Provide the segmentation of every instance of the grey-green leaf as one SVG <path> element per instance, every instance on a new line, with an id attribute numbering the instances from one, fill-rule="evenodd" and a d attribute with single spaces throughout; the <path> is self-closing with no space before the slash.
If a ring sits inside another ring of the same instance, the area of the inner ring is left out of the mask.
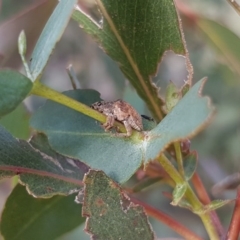
<path id="1" fill-rule="evenodd" d="M 171 142 L 191 137 L 204 127 L 205 124 L 209 121 L 213 111 L 209 104 L 209 98 L 199 96 L 204 80 L 201 80 L 191 88 L 166 117 L 153 129 L 139 134 L 139 137 L 122 138 L 114 136 L 110 133 L 105 132 L 100 123 L 89 117 L 62 105 L 48 100 L 46 104 L 33 115 L 31 121 L 31 126 L 37 130 L 46 134 L 52 148 L 63 155 L 70 156 L 80 160 L 84 162 L 92 168 L 103 170 L 107 175 L 111 177 L 116 181 L 122 183 L 128 180 L 136 171 L 140 167 L 142 163 L 146 164 L 157 157 Z M 99 93 L 93 90 L 77 90 L 64 93 L 70 97 L 87 105 L 91 105 L 94 102 L 101 100 Z"/>
<path id="2" fill-rule="evenodd" d="M 77 0 L 70 0 L 66 1 L 60 1 L 49 19 L 42 32 L 34 49 L 31 59 L 30 69 L 33 80 L 35 80 L 41 75 L 44 68 L 56 44 L 59 40 L 63 33 L 71 16 L 74 7 L 77 3 Z"/>
<path id="3" fill-rule="evenodd" d="M 28 78 L 21 74 L 15 71 L 14 71 L 6 69 L 1 71 L 0 72 L 0 117 L 14 110 L 28 95 L 32 88 L 32 83 Z"/>
<path id="4" fill-rule="evenodd" d="M 142 160 L 142 154 L 140 150 L 140 146 L 132 143 L 131 139 L 115 137 L 109 133 L 105 132 L 100 123 L 89 117 L 57 103 L 48 100 L 47 103 L 33 115 L 30 121 L 33 128 L 45 133 L 48 137 L 50 145 L 58 152 L 67 156 L 71 156 L 75 158 L 80 159 L 92 168 L 100 169 L 107 173 L 114 179 L 119 182 L 124 182 L 140 167 Z M 101 100 L 98 92 L 94 90 L 77 90 L 65 92 L 66 95 L 87 105 L 90 105 L 95 102 Z"/>
<path id="5" fill-rule="evenodd" d="M 79 161 L 61 156 L 55 152 L 50 148 L 46 139 L 43 135 L 34 136 L 30 142 L 30 143 L 14 138 L 0 125 L 0 179 L 6 177 L 11 177 L 15 175 L 19 175 L 21 183 L 27 185 L 30 192 L 35 196 L 48 197 L 58 194 L 63 194 L 67 195 L 71 191 L 81 188 L 82 179 L 84 174 L 88 171 L 88 167 Z"/>
<path id="6" fill-rule="evenodd" d="M 211 107 L 209 98 L 200 96 L 203 85 L 206 79 L 202 79 L 195 84 L 184 96 L 166 117 L 155 128 L 147 134 L 148 140 L 145 146 L 146 154 L 144 163 L 146 164 L 149 160 L 156 158 L 156 156 L 164 150 L 166 146 L 175 141 L 185 139 L 190 137 L 196 134 L 210 121 L 214 111 L 213 107 Z"/>

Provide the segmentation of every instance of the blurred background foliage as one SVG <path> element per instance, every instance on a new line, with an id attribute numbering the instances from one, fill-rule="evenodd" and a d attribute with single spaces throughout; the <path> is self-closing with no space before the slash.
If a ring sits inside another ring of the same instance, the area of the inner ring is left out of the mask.
<path id="1" fill-rule="evenodd" d="M 190 58 L 194 68 L 194 83 L 207 75 L 208 80 L 204 90 L 204 95 L 210 96 L 216 108 L 216 114 L 210 125 L 192 140 L 191 149 L 196 149 L 199 154 L 198 172 L 204 183 L 212 199 L 217 198 L 235 198 L 235 190 L 225 191 L 216 195 L 211 190 L 213 186 L 227 176 L 239 171 L 240 146 L 240 111 L 239 107 L 240 99 L 240 43 L 239 38 L 240 32 L 239 23 L 240 17 L 225 0 L 204 0 L 200 1 L 176 0 L 180 15 L 182 19 L 182 23 Z M 122 98 L 129 102 L 142 114 L 150 115 L 144 103 L 137 95 L 118 68 L 117 64 L 110 59 L 102 50 L 98 48 L 97 44 L 78 27 L 76 22 L 71 21 L 51 57 L 42 77 L 42 81 L 51 87 L 59 91 L 64 91 L 72 88 L 66 69 L 71 63 L 79 80 L 77 88 L 92 88 L 99 91 L 104 100 L 114 100 L 118 98 Z M 43 1 L 33 0 L 2 0 L 0 4 L 1 8 L 0 17 L 0 67 L 10 67 L 23 71 L 20 59 L 17 52 L 17 37 L 22 29 L 26 30 L 29 51 L 28 56 L 52 10 L 57 3 L 56 0 Z M 203 235 L 203 229 L 197 217 L 186 210 L 169 206 L 169 200 L 163 196 L 162 191 L 169 191 L 168 187 L 159 185 L 142 193 L 141 197 L 146 201 L 157 208 L 162 209 L 186 225 L 191 227 L 196 233 Z M 164 97 L 166 87 L 170 80 L 180 88 L 187 77 L 184 58 L 169 51 L 164 57 L 159 67 L 159 71 L 154 78 L 155 84 L 161 88 L 160 93 Z M 12 113 L 0 119 L 0 124 L 4 125 L 13 135 L 19 138 L 27 139 L 30 135 L 28 124 L 29 117 L 34 110 L 43 104 L 44 100 L 36 97 L 30 97 Z M 0 212 L 6 199 L 10 193 L 13 185 L 11 181 L 3 180 L 0 184 Z M 157 221 L 150 220 L 158 237 L 177 235 Z M 225 227 L 229 226 L 233 205 L 229 205 L 217 211 Z M 58 239 L 80 239 L 90 239 L 83 231 L 84 225 L 80 227 Z M 80 2 L 87 11 L 97 16 L 97 12 L 94 5 L 94 0 L 87 0 Z"/>

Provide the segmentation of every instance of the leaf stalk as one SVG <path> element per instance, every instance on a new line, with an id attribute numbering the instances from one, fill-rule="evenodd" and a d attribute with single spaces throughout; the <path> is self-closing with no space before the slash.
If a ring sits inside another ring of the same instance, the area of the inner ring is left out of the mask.
<path id="1" fill-rule="evenodd" d="M 183 178 L 175 168 L 169 160 L 164 154 L 161 154 L 158 160 L 159 162 L 172 179 L 175 181 L 176 185 L 178 184 L 181 185 L 185 184 L 187 185 L 187 189 L 185 195 L 186 199 L 188 200 L 192 207 L 195 213 L 196 212 L 201 212 L 201 210 L 204 210 L 204 206 L 199 200 L 188 183 Z M 213 223 L 212 222 L 210 213 L 197 214 L 200 217 L 211 240 L 217 240 L 220 238 L 219 237 Z"/>

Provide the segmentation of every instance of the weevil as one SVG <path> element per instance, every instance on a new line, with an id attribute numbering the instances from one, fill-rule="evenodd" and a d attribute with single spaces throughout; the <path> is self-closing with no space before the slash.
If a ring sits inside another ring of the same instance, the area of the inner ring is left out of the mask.
<path id="1" fill-rule="evenodd" d="M 135 109 L 128 103 L 122 100 L 115 100 L 117 101 L 108 102 L 102 101 L 96 102 L 91 105 L 92 108 L 102 113 L 107 117 L 106 121 L 103 125 L 103 126 L 105 130 L 106 131 L 110 130 L 114 125 L 115 120 L 116 120 L 123 123 L 125 127 L 126 131 L 126 133 L 118 133 L 116 134 L 117 136 L 128 137 L 132 135 L 132 129 L 134 129 L 138 131 L 142 131 L 143 129 L 142 119 L 141 117 Z"/>

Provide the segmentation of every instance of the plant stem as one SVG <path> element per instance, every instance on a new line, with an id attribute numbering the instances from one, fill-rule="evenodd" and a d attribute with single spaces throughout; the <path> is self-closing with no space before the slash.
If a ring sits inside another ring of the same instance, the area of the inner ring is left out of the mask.
<path id="1" fill-rule="evenodd" d="M 100 122 L 104 123 L 106 120 L 106 116 L 95 110 L 84 104 L 73 99 L 69 97 L 50 88 L 38 81 L 35 81 L 34 84 L 31 94 L 37 95 L 56 102 L 66 106 L 84 114 L 99 121 Z M 122 132 L 125 132 L 125 128 L 122 123 L 116 122 L 113 124 L 118 127 Z"/>
<path id="2" fill-rule="evenodd" d="M 180 142 L 175 142 L 174 145 L 175 150 L 176 154 L 176 158 L 178 166 L 179 173 L 180 173 L 182 177 L 184 177 L 184 173 L 183 162 L 182 155 L 181 151 Z"/>
<path id="3" fill-rule="evenodd" d="M 200 178 L 196 172 L 195 172 L 191 180 L 192 180 L 192 183 L 196 191 L 198 197 L 201 202 L 206 205 L 211 203 L 211 200 Z M 218 232 L 219 236 L 224 236 L 225 232 L 225 231 L 222 225 L 216 212 L 216 211 L 212 210 L 210 214 L 211 214 L 211 218 L 213 223 L 214 223 L 215 227 Z"/>
<path id="4" fill-rule="evenodd" d="M 202 240 L 202 238 L 201 238 L 174 219 L 165 213 L 139 200 L 132 197 L 131 196 L 131 201 L 144 207 L 145 210 L 148 215 L 156 219 L 157 219 L 167 226 L 172 229 L 180 235 L 186 239 L 197 240 Z"/>
<path id="5" fill-rule="evenodd" d="M 176 185 L 178 184 L 182 185 L 183 184 L 187 184 L 187 189 L 185 195 L 186 199 L 188 200 L 192 207 L 195 212 L 200 212 L 198 211 L 204 208 L 204 207 L 195 194 L 190 186 L 182 177 L 172 164 L 164 154 L 162 154 L 159 158 L 159 162 L 172 179 L 175 181 Z M 211 218 L 209 213 L 205 213 L 201 214 L 198 214 L 202 221 L 208 234 L 210 239 L 213 240 L 218 240 L 219 238 L 217 232 L 212 223 Z"/>
<path id="6" fill-rule="evenodd" d="M 237 196 L 235 205 L 231 221 L 228 231 L 228 233 L 226 239 L 229 240 L 237 240 L 239 236 L 240 232 L 240 186 L 237 190 Z"/>
<path id="7" fill-rule="evenodd" d="M 240 15 L 240 7 L 238 3 L 234 0 L 227 0 L 230 5 L 234 8 L 239 15 Z"/>

